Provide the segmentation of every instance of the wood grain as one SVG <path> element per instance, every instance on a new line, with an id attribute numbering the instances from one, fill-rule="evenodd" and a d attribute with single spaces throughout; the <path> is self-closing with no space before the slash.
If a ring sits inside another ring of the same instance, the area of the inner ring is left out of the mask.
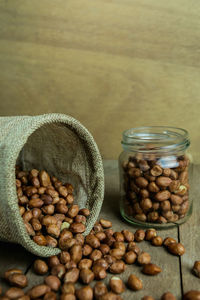
<path id="1" fill-rule="evenodd" d="M 193 174 L 193 182 L 191 182 L 191 193 L 190 198 L 193 203 L 193 211 L 192 215 L 188 221 L 180 227 L 180 239 L 186 248 L 186 252 L 181 258 L 182 277 L 183 285 L 184 292 L 194 289 L 195 290 L 200 290 L 199 283 L 200 283 L 200 279 L 192 274 L 192 268 L 196 260 L 200 260 L 200 256 L 199 252 L 200 246 L 199 232 L 200 224 L 199 211 L 200 207 L 199 198 L 199 185 L 200 183 L 199 178 L 200 166 L 195 166 Z"/>
<path id="2" fill-rule="evenodd" d="M 199 84 L 200 68 L 199 52 L 200 44 L 199 40 L 200 28 L 200 8 L 198 0 L 171 0 L 167 1 L 143 0 L 67 0 L 48 1 L 2 0 L 0 4 L 0 109 L 1 115 L 34 114 L 53 112 L 60 112 L 72 115 L 83 123 L 93 134 L 104 158 L 116 158 L 121 150 L 120 142 L 122 131 L 128 128 L 144 125 L 169 125 L 187 128 L 191 134 L 194 153 L 198 153 L 200 144 L 199 139 L 199 132 L 200 88 Z"/>

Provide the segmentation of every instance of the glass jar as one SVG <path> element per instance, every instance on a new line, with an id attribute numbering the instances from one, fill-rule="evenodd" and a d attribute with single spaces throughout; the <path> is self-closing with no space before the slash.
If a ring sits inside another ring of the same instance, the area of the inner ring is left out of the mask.
<path id="1" fill-rule="evenodd" d="M 120 202 L 120 211 L 123 218 L 131 223 L 146 227 L 156 227 L 161 228 L 172 227 L 185 222 L 192 212 L 192 202 L 189 198 L 189 167 L 190 169 L 190 181 L 191 179 L 191 157 L 188 153 L 188 148 L 190 144 L 188 133 L 185 129 L 161 126 L 153 126 L 151 127 L 140 127 L 127 130 L 123 134 L 122 146 L 124 151 L 119 155 L 120 186 L 120 191 L 121 195 Z"/>

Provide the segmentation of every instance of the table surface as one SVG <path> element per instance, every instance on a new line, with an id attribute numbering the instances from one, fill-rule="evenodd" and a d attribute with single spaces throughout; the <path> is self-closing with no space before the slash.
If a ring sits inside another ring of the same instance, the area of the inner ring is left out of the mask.
<path id="1" fill-rule="evenodd" d="M 133 273 L 143 281 L 143 289 L 138 292 L 133 292 L 127 289 L 123 294 L 123 299 L 140 299 L 145 295 L 152 295 L 156 300 L 160 299 L 162 294 L 167 291 L 171 292 L 176 296 L 178 300 L 182 298 L 183 293 L 192 289 L 200 290 L 200 279 L 196 277 L 191 273 L 191 269 L 195 260 L 199 260 L 198 252 L 200 247 L 200 240 L 198 236 L 200 221 L 198 209 L 199 204 L 197 195 L 199 195 L 197 170 L 198 172 L 198 167 L 194 167 L 194 180 L 191 198 L 194 200 L 193 211 L 192 217 L 184 224 L 179 227 L 171 229 L 159 231 L 159 235 L 164 238 L 170 236 L 183 243 L 186 249 L 186 253 L 181 258 L 171 255 L 162 247 L 155 247 L 144 241 L 138 245 L 142 250 L 150 253 L 152 257 L 152 262 L 161 267 L 163 271 L 156 276 L 150 277 L 142 274 L 140 266 L 134 265 L 128 266 L 126 270 L 120 277 L 126 282 L 129 274 Z M 134 232 L 136 228 L 123 221 L 119 213 L 119 186 L 117 161 L 104 161 L 106 191 L 105 192 L 105 198 L 100 216 L 112 220 L 114 231 L 120 231 L 126 228 Z M 21 246 L 0 242 L 0 276 L 1 278 L 5 270 L 16 267 L 22 269 L 27 275 L 29 282 L 29 287 L 43 282 L 43 276 L 35 275 L 32 270 L 32 266 L 35 256 L 25 250 Z M 0 279 L 0 284 L 4 290 L 8 287 L 4 280 Z M 106 279 L 107 283 L 111 275 L 109 274 Z"/>

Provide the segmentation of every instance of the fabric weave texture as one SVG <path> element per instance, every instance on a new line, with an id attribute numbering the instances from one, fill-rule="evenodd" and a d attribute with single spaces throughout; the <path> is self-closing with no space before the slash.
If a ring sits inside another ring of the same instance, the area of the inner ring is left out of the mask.
<path id="1" fill-rule="evenodd" d="M 58 254 L 61 251 L 57 248 L 52 248 L 38 245 L 31 239 L 26 231 L 22 218 L 19 212 L 15 181 L 15 166 L 20 165 L 23 170 L 30 170 L 33 168 L 40 170 L 45 170 L 51 175 L 55 176 L 64 183 L 70 183 L 74 186 L 75 192 L 75 201 L 80 208 L 87 207 L 91 213 L 87 221 L 85 234 L 89 233 L 98 217 L 100 212 L 104 196 L 104 177 L 103 166 L 101 156 L 97 146 L 92 136 L 86 128 L 78 121 L 72 117 L 64 114 L 43 114 L 45 115 L 32 116 L 0 117 L 0 162 L 1 166 L 0 171 L 0 240 L 17 243 L 21 245 L 29 251 L 38 256 L 47 257 Z"/>

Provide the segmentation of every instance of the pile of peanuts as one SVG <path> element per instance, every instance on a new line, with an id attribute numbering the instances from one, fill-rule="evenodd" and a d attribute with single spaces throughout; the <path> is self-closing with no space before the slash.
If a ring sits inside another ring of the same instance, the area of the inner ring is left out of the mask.
<path id="1" fill-rule="evenodd" d="M 44 246 L 55 247 L 59 246 L 59 248 L 63 249 L 64 238 L 63 229 L 65 228 L 69 228 L 71 232 L 78 234 L 83 233 L 85 230 L 86 219 L 90 213 L 88 209 L 79 209 L 78 205 L 74 204 L 73 187 L 71 184 L 67 183 L 63 185 L 55 176 L 50 177 L 48 173 L 44 170 L 40 171 L 34 169 L 29 172 L 21 171 L 17 166 L 16 171 L 16 183 L 19 209 L 27 231 L 31 238 L 39 245 Z"/>
<path id="2" fill-rule="evenodd" d="M 188 172 L 189 160 L 185 155 L 183 156 L 176 157 L 176 168 L 163 168 L 161 165 L 160 160 L 153 155 L 146 157 L 140 153 L 135 156 L 130 156 L 128 160 L 122 163 L 123 173 L 123 185 L 124 191 L 123 202 L 125 213 L 129 218 L 133 218 L 142 222 L 162 223 L 175 222 L 184 217 L 189 209 L 189 200 L 188 193 L 189 189 L 188 178 Z"/>
<path id="3" fill-rule="evenodd" d="M 61 253 L 57 256 L 53 256 L 45 260 L 39 258 L 34 261 L 33 266 L 34 272 L 39 275 L 47 275 L 44 279 L 44 283 L 33 287 L 24 293 L 23 288 L 27 287 L 28 283 L 27 277 L 23 274 L 21 270 L 13 269 L 6 271 L 4 277 L 12 287 L 5 292 L 4 296 L 0 296 L 0 300 L 17 299 L 23 300 L 36 299 L 53 300 L 57 299 L 57 292 L 60 300 L 90 300 L 94 299 L 99 300 L 122 300 L 121 294 L 125 291 L 126 287 L 134 291 L 140 291 L 143 287 L 143 283 L 138 277 L 132 274 L 128 277 L 126 286 L 123 282 L 117 275 L 123 273 L 128 265 L 136 264 L 142 268 L 141 270 L 144 274 L 154 276 L 158 274 L 162 271 L 160 267 L 152 263 L 150 254 L 146 252 L 142 252 L 137 244 L 145 240 L 150 242 L 155 246 L 163 246 L 171 253 L 179 256 L 184 254 L 185 250 L 183 245 L 172 238 L 168 237 L 163 240 L 157 233 L 155 229 L 149 229 L 145 231 L 140 228 L 133 233 L 127 229 L 120 232 L 114 232 L 112 228 L 112 224 L 109 220 L 101 219 L 94 226 L 91 232 L 85 237 L 81 234 L 74 234 L 70 229 L 64 228 L 61 232 L 64 241 Z M 103 281 L 106 277 L 108 272 L 115 275 L 109 280 L 109 290 Z M 161 300 L 168 300 L 169 292 L 162 296 Z M 79 282 L 85 285 L 79 288 L 74 286 Z M 145 296 L 142 300 L 152 300 L 153 298 L 149 296 Z M 93 280 L 97 281 L 92 289 L 90 285 Z M 177 298 L 173 296 L 172 300 Z M 193 298 L 184 298 L 188 300 Z"/>
<path id="4" fill-rule="evenodd" d="M 132 273 L 128 276 L 126 284 L 117 275 L 123 273 L 128 265 L 134 264 L 141 267 L 141 272 L 147 275 L 154 276 L 162 272 L 161 268 L 155 264 L 151 262 L 151 254 L 141 251 L 137 244 L 145 240 L 158 247 L 164 246 L 167 251 L 174 255 L 180 256 L 184 254 L 185 250 L 183 245 L 170 237 L 163 239 L 157 235 L 157 231 L 154 228 L 145 230 L 139 229 L 134 233 L 128 230 L 123 230 L 120 232 L 114 232 L 111 221 L 101 218 L 94 226 L 91 232 L 86 237 L 82 234 L 85 230 L 86 217 L 90 214 L 89 210 L 84 208 L 80 210 L 78 206 L 74 204 L 73 187 L 71 184 L 62 184 L 57 178 L 49 176 L 47 172 L 34 169 L 29 172 L 20 171 L 18 168 L 16 174 L 17 178 L 16 182 L 19 205 L 19 209 L 28 233 L 38 245 L 54 247 L 58 246 L 61 250 L 61 254 L 45 259 L 37 258 L 32 265 L 34 272 L 38 275 L 44 275 L 44 283 L 35 286 L 27 290 L 28 284 L 27 276 L 19 269 L 10 269 L 5 272 L 4 279 L 12 286 L 2 295 L 2 290 L 0 287 L 0 300 L 7 300 L 11 299 L 26 300 L 35 299 L 54 300 L 58 299 L 65 300 L 119 300 L 124 299 L 120 296 L 127 288 L 133 291 L 138 291 L 143 289 L 143 285 L 142 280 Z M 190 300 L 200 296 L 200 292 L 196 291 L 191 291 L 184 295 L 184 300 Z M 177 300 L 169 291 L 161 296 L 161 300 Z M 198 277 L 200 274 L 200 262 L 196 262 L 193 271 Z M 109 273 L 113 274 L 109 281 L 108 288 L 103 281 Z M 141 300 L 155 300 L 150 296 L 145 296 Z M 93 287 L 89 286 L 94 280 L 96 281 Z"/>

